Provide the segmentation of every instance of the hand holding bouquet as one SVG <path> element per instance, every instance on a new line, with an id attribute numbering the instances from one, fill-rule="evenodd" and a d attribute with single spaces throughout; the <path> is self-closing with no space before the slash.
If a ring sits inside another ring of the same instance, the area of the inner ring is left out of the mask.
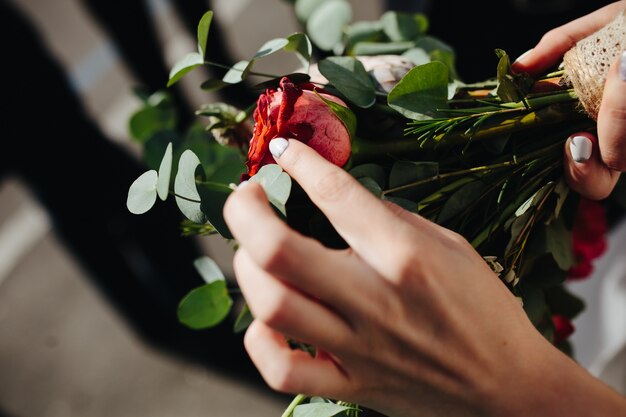
<path id="1" fill-rule="evenodd" d="M 509 57 L 500 50 L 496 79 L 469 85 L 456 80 L 451 49 L 425 34 L 425 17 L 387 12 L 379 22 L 352 25 L 333 19 L 343 30 L 312 31 L 329 13 L 339 17 L 346 4 L 335 0 L 303 17 L 317 46 L 341 53 L 318 62 L 322 79 L 297 72 L 269 80 L 255 107 L 241 112 L 226 105 L 207 105 L 198 112 L 211 120 L 208 128 L 221 142 L 234 144 L 248 155 L 243 178 L 257 184 L 236 192 L 226 207 L 228 227 L 220 210 L 234 187 L 223 182 L 225 166 L 237 166 L 232 152 L 211 141 L 201 147 L 192 136 L 167 147 L 158 171 L 148 171 L 131 188 L 128 207 L 135 212 L 147 211 L 157 197 L 166 198 L 173 159 L 179 162 L 172 192 L 187 219 L 185 232 L 234 234 L 240 246 L 235 263 L 240 285 L 251 307 L 242 312 L 236 328 L 246 327 L 251 309 L 257 319 L 246 335 L 247 346 L 254 361 L 273 388 L 348 400 L 398 415 L 449 415 L 455 413 L 552 413 L 548 397 L 539 395 L 530 402 L 515 388 L 556 384 L 542 373 L 548 363 L 562 377 L 585 381 L 580 371 L 545 341 L 566 349 L 567 320 L 579 312 L 582 305 L 561 286 L 570 269 L 584 259 L 575 259 L 570 236 L 579 203 L 562 179 L 564 139 L 579 131 L 594 132 L 595 122 L 579 110 L 580 94 L 562 81 L 569 68 L 537 76 L 512 72 Z M 191 327 L 211 326 L 225 317 L 232 304 L 220 273 L 208 263 L 200 269 L 209 282 L 182 301 L 179 315 Z M 254 62 L 280 50 L 295 52 L 307 67 L 312 47 L 304 34 L 295 34 L 265 43 L 251 60 L 238 62 L 221 80 L 208 80 L 203 87 L 221 88 L 254 75 Z M 317 400 L 302 406 L 305 397 L 298 397 L 286 415 L 310 412 L 328 416 L 357 410 L 350 404 Z M 190 54 L 172 71 L 171 82 L 205 62 L 203 54 L 211 13 L 199 25 L 199 52 Z M 382 52 L 402 54 L 401 65 L 389 64 L 399 58 L 377 57 L 371 67 L 352 55 Z M 607 410 L 620 405 L 599 383 L 586 381 L 586 387 L 609 398 Z M 250 143 L 240 137 L 252 112 L 256 126 Z M 146 142 L 146 148 L 165 142 L 157 133 Z M 266 197 L 292 228 L 279 220 L 266 202 Z M 579 399 L 581 387 L 574 384 L 567 394 Z M 204 150 L 203 157 L 184 147 Z M 587 156 L 600 164 L 597 152 Z M 227 171 L 233 183 L 236 170 Z"/>

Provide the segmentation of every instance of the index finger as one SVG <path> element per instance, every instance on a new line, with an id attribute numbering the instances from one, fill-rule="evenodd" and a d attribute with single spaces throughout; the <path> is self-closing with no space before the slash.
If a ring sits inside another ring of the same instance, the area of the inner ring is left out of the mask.
<path id="1" fill-rule="evenodd" d="M 295 180 L 299 183 L 314 203 L 326 215 L 337 231 L 346 241 L 354 251 L 369 261 L 373 262 L 372 266 L 380 271 L 378 261 L 383 265 L 390 260 L 397 259 L 397 240 L 412 234 L 411 239 L 416 239 L 416 228 L 403 221 L 380 200 L 363 187 L 350 174 L 326 160 L 310 147 L 297 140 L 277 138 L 272 141 L 270 148 L 278 164 Z"/>
<path id="2" fill-rule="evenodd" d="M 512 66 L 514 71 L 519 72 L 526 72 L 535 75 L 555 65 L 562 59 L 563 55 L 579 41 L 597 31 L 616 17 L 618 12 L 626 7 L 626 1 L 619 1 L 599 9 L 594 12 L 565 24 L 546 33 L 539 42 L 536 47 L 524 54 L 515 61 Z"/>

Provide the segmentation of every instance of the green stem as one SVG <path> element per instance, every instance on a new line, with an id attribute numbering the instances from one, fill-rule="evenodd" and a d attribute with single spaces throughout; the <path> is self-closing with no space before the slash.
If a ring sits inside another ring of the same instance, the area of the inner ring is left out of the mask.
<path id="1" fill-rule="evenodd" d="M 298 394 L 292 401 L 287 408 L 283 413 L 281 417 L 291 417 L 296 407 L 304 402 L 308 397 L 302 394 Z"/>
<path id="2" fill-rule="evenodd" d="M 201 203 L 201 201 L 192 199 L 175 193 L 176 192 L 170 191 L 169 190 L 169 194 L 181 199 L 191 202 L 196 203 Z"/>

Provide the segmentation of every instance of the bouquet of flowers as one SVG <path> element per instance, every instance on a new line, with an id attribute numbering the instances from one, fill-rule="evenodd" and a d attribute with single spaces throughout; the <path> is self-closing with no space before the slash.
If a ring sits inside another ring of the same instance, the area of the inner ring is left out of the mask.
<path id="1" fill-rule="evenodd" d="M 296 138 L 312 147 L 331 162 L 345 169 L 373 194 L 464 235 L 506 285 L 518 297 L 533 324 L 559 348 L 568 351 L 567 337 L 574 330 L 569 321 L 583 309 L 583 304 L 562 286 L 567 277 L 580 278 L 591 273 L 591 261 L 604 251 L 607 226 L 602 204 L 582 199 L 570 191 L 562 176 L 563 143 L 569 135 L 582 130 L 594 131 L 603 74 L 591 75 L 598 87 L 590 92 L 576 87 L 584 84 L 586 57 L 570 57 L 570 63 L 538 78 L 512 72 L 510 59 L 503 50 L 496 50 L 496 77 L 480 83 L 466 84 L 457 78 L 453 48 L 426 33 L 429 22 L 424 15 L 387 12 L 376 22 L 351 22 L 350 6 L 345 1 L 319 2 L 296 1 L 296 14 L 308 30 L 265 42 L 251 59 L 235 63 L 220 79 L 209 79 L 201 85 L 204 90 L 217 90 L 254 79 L 264 79 L 254 87 L 261 92 L 256 103 L 243 111 L 225 103 L 205 104 L 196 113 L 209 123 L 195 125 L 185 134 L 176 131 L 176 116 L 166 93 L 145 94 L 143 107 L 130 120 L 131 134 L 144 145 L 145 163 L 152 168 L 130 186 L 127 208 L 137 215 L 148 211 L 158 198 L 164 200 L 171 194 L 186 218 L 181 227 L 184 235 L 219 235 L 233 239 L 222 217 L 223 203 L 241 180 L 260 182 L 273 206 L 290 226 L 332 248 L 347 247 L 320 211 L 274 162 L 268 148 L 270 139 L 280 137 Z M 179 320 L 193 328 L 213 327 L 229 315 L 234 302 L 223 275 L 211 259 L 203 257 L 195 265 L 207 284 L 192 291 L 180 304 Z M 206 12 L 198 26 L 198 51 L 187 55 L 172 68 L 168 87 L 198 66 L 224 66 L 204 59 L 213 12 Z M 302 68 L 290 74 L 266 74 L 253 71 L 255 62 L 278 52 L 294 53 Z M 319 415 L 330 416 L 342 412 L 357 413 L 353 405 L 316 399 L 306 406 L 317 407 Z M 243 331 L 252 318 L 246 306 L 239 313 L 234 330 Z M 305 398 L 298 396 L 285 415 L 304 413 Z M 313 45 L 331 55 L 311 66 Z M 618 48 L 603 51 L 603 60 L 622 51 Z M 625 23 L 623 13 L 605 31 Z M 315 349 L 293 340 L 294 348 Z M 585 44 L 572 52 L 585 53 Z"/>

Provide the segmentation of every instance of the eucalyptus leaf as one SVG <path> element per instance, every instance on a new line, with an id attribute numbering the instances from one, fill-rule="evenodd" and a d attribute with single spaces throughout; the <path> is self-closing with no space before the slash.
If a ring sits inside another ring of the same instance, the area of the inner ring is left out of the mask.
<path id="1" fill-rule="evenodd" d="M 223 217 L 223 208 L 227 199 L 232 192 L 231 188 L 224 184 L 204 182 L 197 187 L 201 200 L 200 209 L 204 214 L 205 217 L 224 239 L 234 239 Z"/>
<path id="2" fill-rule="evenodd" d="M 355 22 L 346 28 L 346 36 L 348 45 L 352 48 L 357 44 L 361 42 L 379 42 L 384 41 L 384 34 L 382 31 L 382 24 L 378 21 L 358 21 L 360 22 Z M 354 51 L 350 51 L 350 55 L 355 55 Z"/>
<path id="3" fill-rule="evenodd" d="M 225 87 L 230 85 L 230 84 L 223 81 L 224 80 L 216 79 L 212 79 L 214 78 L 204 81 L 201 85 L 201 89 L 205 90 L 206 91 L 217 91 Z"/>
<path id="4" fill-rule="evenodd" d="M 435 51 L 441 51 L 449 53 L 454 55 L 454 49 L 450 46 L 442 41 L 436 38 L 429 36 L 423 36 L 415 41 L 415 47 L 423 50 L 430 54 Z"/>
<path id="5" fill-rule="evenodd" d="M 431 62 L 430 55 L 422 48 L 416 48 L 414 47 L 402 53 L 402 56 L 406 58 L 412 62 L 417 66 L 419 66 Z"/>
<path id="6" fill-rule="evenodd" d="M 194 260 L 193 264 L 194 266 L 205 282 L 207 284 L 209 284 L 216 281 L 225 280 L 225 276 L 215 261 L 209 257 L 204 256 Z"/>
<path id="7" fill-rule="evenodd" d="M 298 19 L 302 22 L 306 22 L 314 11 L 322 4 L 329 0 L 296 0 L 294 8 L 295 9 L 295 13 Z"/>
<path id="8" fill-rule="evenodd" d="M 351 57 L 329 57 L 319 62 L 318 66 L 321 73 L 331 82 L 333 86 L 351 102 L 360 107 L 366 108 L 371 106 L 375 103 L 376 97 L 375 87 L 369 75 L 366 71 L 362 63 L 355 58 Z"/>
<path id="9" fill-rule="evenodd" d="M 324 403 L 320 402 L 318 403 L 312 403 L 300 405 L 295 408 L 293 413 L 293 417 L 332 417 L 337 415 L 348 410 L 353 409 L 350 407 L 333 403 Z"/>
<path id="10" fill-rule="evenodd" d="M 388 96 L 388 104 L 402 115 L 410 119 L 421 120 L 431 118 L 436 115 L 439 110 L 448 108 L 447 98 L 448 94 L 448 68 L 442 62 L 432 62 L 411 69 L 390 92 Z"/>
<path id="11" fill-rule="evenodd" d="M 213 15 L 213 11 L 207 11 L 202 17 L 198 25 L 197 30 L 198 47 L 200 55 L 204 58 L 206 55 L 206 48 L 208 39 L 208 35 Z"/>
<path id="12" fill-rule="evenodd" d="M 190 292 L 179 304 L 177 313 L 179 321 L 185 325 L 193 329 L 201 329 L 213 327 L 223 321 L 229 313 L 233 303 L 232 299 L 228 293 L 225 280 L 218 280 L 195 289 Z"/>
<path id="13" fill-rule="evenodd" d="M 399 161 L 393 164 L 390 174 L 389 183 L 390 188 L 394 188 L 439 175 L 439 164 L 436 162 L 423 162 L 403 161 Z"/>
<path id="14" fill-rule="evenodd" d="M 545 229 L 546 235 L 546 244 L 548 252 L 550 253 L 561 270 L 568 270 L 575 265 L 575 260 L 571 243 L 571 233 L 567 228 L 562 217 L 547 225 Z"/>
<path id="15" fill-rule="evenodd" d="M 166 200 L 168 195 L 172 168 L 173 157 L 173 153 L 172 142 L 170 142 L 167 147 L 165 151 L 164 155 L 161 161 L 158 173 L 157 190 L 158 195 L 161 200 L 164 201 Z"/>
<path id="16" fill-rule="evenodd" d="M 357 179 L 359 183 L 378 198 L 382 197 L 382 189 L 380 185 L 373 179 L 369 177 L 362 177 Z"/>
<path id="17" fill-rule="evenodd" d="M 372 179 L 382 188 L 386 187 L 386 176 L 384 168 L 382 166 L 372 163 L 368 163 L 366 164 L 358 165 L 351 169 L 349 172 L 355 179 L 359 179 L 364 177 L 368 177 Z"/>
<path id="18" fill-rule="evenodd" d="M 309 16 L 306 23 L 307 31 L 313 43 L 323 50 L 328 51 L 332 50 L 342 40 L 344 28 L 352 19 L 352 9 L 349 3 L 344 0 L 328 0 L 316 6 Z"/>
<path id="19" fill-rule="evenodd" d="M 234 333 L 241 333 L 245 331 L 250 325 L 254 319 L 254 318 L 247 304 L 244 305 L 239 314 L 234 324 L 233 329 Z"/>
<path id="20" fill-rule="evenodd" d="M 157 195 L 157 187 L 158 175 L 155 170 L 151 170 L 144 173 L 135 180 L 131 185 L 128 192 L 127 203 L 127 207 L 130 212 L 134 214 L 142 214 L 150 210 L 156 201 Z"/>
<path id="21" fill-rule="evenodd" d="M 270 55 L 281 50 L 290 43 L 288 39 L 282 38 L 276 38 L 266 42 L 261 46 L 251 60 L 259 59 Z"/>
<path id="22" fill-rule="evenodd" d="M 383 30 L 392 42 L 406 41 L 410 41 L 415 39 L 424 33 L 428 27 L 428 22 L 425 16 L 420 14 L 415 15 L 407 13 L 391 11 L 387 11 L 381 16 L 380 20 Z"/>
<path id="23" fill-rule="evenodd" d="M 299 60 L 304 70 L 304 72 L 308 73 L 312 54 L 312 45 L 310 39 L 305 34 L 301 33 L 295 33 L 287 36 L 288 44 L 284 48 L 285 51 L 295 53 Z"/>
<path id="24" fill-rule="evenodd" d="M 401 54 L 415 46 L 414 42 L 407 41 L 389 42 L 375 42 L 363 41 L 355 44 L 351 51 L 352 55 L 378 55 L 397 54 Z"/>
<path id="25" fill-rule="evenodd" d="M 507 53 L 500 49 L 496 49 L 496 53 L 499 58 L 497 69 L 497 75 L 498 85 L 496 91 L 499 98 L 504 102 L 519 102 L 522 98 L 511 74 L 511 66 L 510 59 Z"/>
<path id="26" fill-rule="evenodd" d="M 473 203 L 486 187 L 484 183 L 480 181 L 475 181 L 465 185 L 451 195 L 447 201 L 444 204 L 438 216 L 437 221 L 440 224 L 446 223 L 463 212 L 469 206 Z"/>
<path id="27" fill-rule="evenodd" d="M 288 174 L 284 172 L 280 166 L 275 164 L 270 164 L 262 167 L 249 181 L 259 183 L 265 191 L 269 201 L 273 205 L 284 215 L 286 216 L 286 209 L 285 205 L 289 197 L 291 190 L 291 179 Z"/>
<path id="28" fill-rule="evenodd" d="M 170 72 L 167 87 L 171 86 L 181 79 L 182 77 L 195 68 L 204 64 L 204 58 L 200 53 L 196 52 L 192 52 L 187 54 L 180 60 L 175 64 Z"/>
<path id="29" fill-rule="evenodd" d="M 234 64 L 228 72 L 226 73 L 222 79 L 223 82 L 230 84 L 236 84 L 241 82 L 247 77 L 249 72 L 251 68 L 252 62 L 247 60 L 243 60 Z"/>
<path id="30" fill-rule="evenodd" d="M 200 161 L 194 152 L 190 150 L 185 150 L 179 159 L 178 170 L 174 183 L 174 188 L 176 195 L 176 203 L 183 214 L 190 220 L 201 225 L 206 222 L 206 218 L 200 207 L 200 197 L 196 185 L 196 168 L 200 165 Z"/>

